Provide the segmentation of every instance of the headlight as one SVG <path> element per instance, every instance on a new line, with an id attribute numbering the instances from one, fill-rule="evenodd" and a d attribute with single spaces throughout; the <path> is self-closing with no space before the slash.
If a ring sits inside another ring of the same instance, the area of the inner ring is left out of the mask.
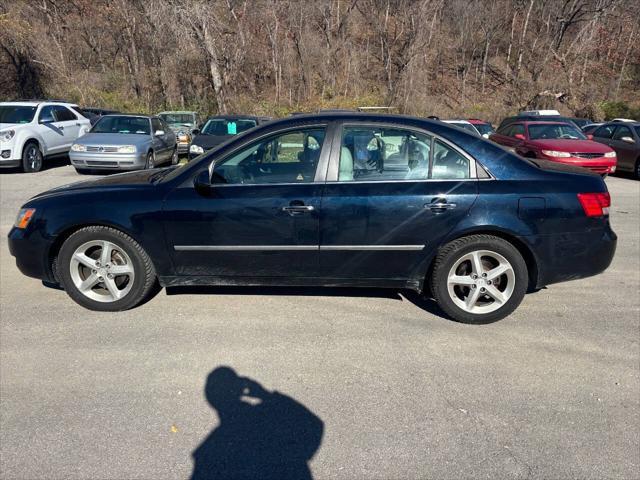
<path id="1" fill-rule="evenodd" d="M 566 152 L 557 151 L 549 150 L 542 150 L 542 153 L 547 156 L 553 157 L 557 157 L 566 158 L 571 156 L 570 153 Z"/>
<path id="2" fill-rule="evenodd" d="M 196 154 L 200 154 L 204 153 L 204 149 L 201 146 L 197 145 L 191 145 L 189 150 L 191 154 L 192 153 Z"/>
<path id="3" fill-rule="evenodd" d="M 36 210 L 32 208 L 22 208 L 19 212 L 15 222 L 15 227 L 21 229 L 25 229 L 28 225 L 30 223 L 31 219 L 35 213 Z"/>
<path id="4" fill-rule="evenodd" d="M 73 144 L 71 147 L 71 151 L 78 152 L 86 152 L 86 147 L 85 145 L 77 144 Z"/>
<path id="5" fill-rule="evenodd" d="M 616 158 L 616 156 L 617 156 L 615 151 L 611 151 L 604 154 L 604 157 L 609 158 Z"/>
<path id="6" fill-rule="evenodd" d="M 123 146 L 119 146 L 117 151 L 119 152 L 117 153 L 135 153 L 136 151 L 136 147 L 133 145 L 125 145 Z"/>
<path id="7" fill-rule="evenodd" d="M 4 141 L 8 141 L 12 139 L 15 134 L 15 131 L 13 130 L 6 130 L 1 132 L 0 133 L 0 140 Z"/>

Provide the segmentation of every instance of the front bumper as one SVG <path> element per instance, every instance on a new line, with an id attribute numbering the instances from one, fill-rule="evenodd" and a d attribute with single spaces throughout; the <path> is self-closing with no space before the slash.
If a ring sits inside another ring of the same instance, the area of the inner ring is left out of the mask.
<path id="1" fill-rule="evenodd" d="M 524 238 L 531 247 L 537 260 L 538 272 L 537 287 L 540 288 L 549 284 L 589 277 L 599 274 L 609 267 L 614 257 L 617 243 L 617 236 L 608 223 L 605 228 L 579 233 L 565 233 L 549 235 L 540 235 Z"/>
<path id="2" fill-rule="evenodd" d="M 40 229 L 31 229 L 31 225 L 26 229 L 20 229 L 13 227 L 8 234 L 8 244 L 10 254 L 15 257 L 17 266 L 21 273 L 27 276 L 53 283 L 57 282 L 50 267 L 49 253 L 54 240 L 41 237 Z"/>
<path id="3" fill-rule="evenodd" d="M 0 168 L 10 168 L 15 167 L 20 165 L 21 161 L 21 153 L 14 144 L 14 138 L 10 142 L 0 142 Z"/>
<path id="4" fill-rule="evenodd" d="M 560 158 L 547 156 L 542 153 L 541 158 L 550 161 L 582 167 L 600 175 L 604 175 L 614 173 L 616 168 L 617 162 L 617 158 L 611 158 L 601 157 L 590 159 L 575 157 Z"/>
<path id="5" fill-rule="evenodd" d="M 188 153 L 190 145 L 191 144 L 187 142 L 187 143 L 178 142 L 177 144 L 177 148 L 178 154 L 183 154 Z"/>
<path id="6" fill-rule="evenodd" d="M 80 169 L 92 169 L 119 170 L 123 171 L 143 169 L 146 165 L 146 154 L 140 153 L 131 154 L 111 153 L 101 153 L 73 152 L 68 153 L 73 166 Z"/>

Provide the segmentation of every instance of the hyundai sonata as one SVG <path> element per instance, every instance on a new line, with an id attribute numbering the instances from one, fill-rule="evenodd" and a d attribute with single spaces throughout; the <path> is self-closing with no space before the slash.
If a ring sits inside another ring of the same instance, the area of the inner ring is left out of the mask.
<path id="1" fill-rule="evenodd" d="M 609 224 L 610 197 L 603 179 L 585 169 L 536 159 L 525 159 L 479 137 L 441 122 L 401 116 L 334 113 L 291 117 L 256 127 L 182 166 L 127 173 L 54 189 L 32 198 L 23 207 L 9 236 L 10 250 L 23 274 L 62 286 L 73 300 L 90 310 L 115 311 L 133 308 L 150 295 L 156 282 L 165 287 L 185 285 L 276 285 L 381 287 L 413 290 L 432 296 L 447 315 L 460 322 L 485 323 L 505 317 L 518 306 L 526 292 L 553 283 L 595 275 L 607 268 L 614 254 L 617 239 Z"/>

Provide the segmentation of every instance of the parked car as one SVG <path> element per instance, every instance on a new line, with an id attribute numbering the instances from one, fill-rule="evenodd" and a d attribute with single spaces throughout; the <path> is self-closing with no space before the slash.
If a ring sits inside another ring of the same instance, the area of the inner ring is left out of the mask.
<path id="1" fill-rule="evenodd" d="M 122 171 L 154 168 L 162 163 L 178 164 L 177 148 L 175 135 L 164 121 L 154 116 L 120 114 L 118 115 L 105 115 L 93 126 L 89 133 L 77 139 L 71 148 L 70 157 L 71 163 L 79 173 L 84 173 L 90 170 L 122 170 Z"/>
<path id="2" fill-rule="evenodd" d="M 266 117 L 249 116 L 226 115 L 209 117 L 201 129 L 194 130 L 194 137 L 189 148 L 189 158 L 190 160 L 200 155 L 206 151 L 210 150 L 223 143 L 238 134 L 246 131 L 270 120 Z"/>
<path id="3" fill-rule="evenodd" d="M 193 111 L 168 111 L 159 113 L 158 116 L 159 117 L 166 122 L 176 135 L 179 154 L 186 154 L 189 150 L 189 146 L 192 140 L 193 134 L 193 130 L 197 129 L 199 125 L 199 116 L 197 112 Z"/>
<path id="4" fill-rule="evenodd" d="M 91 125 L 93 125 L 97 122 L 99 118 L 105 115 L 120 113 L 120 112 L 113 110 L 96 107 L 82 107 L 81 112 L 84 116 L 90 119 Z"/>
<path id="5" fill-rule="evenodd" d="M 475 135 L 480 136 L 482 136 L 479 131 L 473 124 L 468 121 L 464 120 L 457 120 L 453 119 L 455 120 L 441 120 L 442 122 L 457 126 L 457 127 L 462 128 L 470 132 Z"/>
<path id="6" fill-rule="evenodd" d="M 583 167 L 604 176 L 615 171 L 616 167 L 616 153 L 610 148 L 589 140 L 575 125 L 569 123 L 540 121 L 536 122 L 523 121 L 513 123 L 499 130 L 489 138 L 493 141 L 511 149 L 516 153 L 524 157 L 537 158 Z"/>
<path id="7" fill-rule="evenodd" d="M 478 119 L 468 119 L 469 123 L 471 123 L 478 131 L 482 137 L 487 138 L 495 131 L 491 123 Z"/>
<path id="8" fill-rule="evenodd" d="M 579 128 L 593 122 L 591 120 L 583 118 L 568 117 L 557 115 L 525 115 L 524 113 L 516 116 L 513 116 L 503 119 L 498 128 L 499 130 L 508 125 L 515 122 L 530 121 L 552 121 L 570 123 Z"/>
<path id="9" fill-rule="evenodd" d="M 586 136 L 591 135 L 597 128 L 603 124 L 604 123 L 591 123 L 593 124 L 588 124 L 582 127 L 581 129 Z"/>
<path id="10" fill-rule="evenodd" d="M 593 140 L 611 147 L 617 153 L 617 160 L 618 170 L 633 173 L 636 179 L 640 179 L 640 122 L 611 122 L 603 125 L 593 132 Z"/>
<path id="11" fill-rule="evenodd" d="M 73 142 L 90 128 L 90 121 L 79 112 L 77 105 L 63 102 L 43 100 L 34 101 L 0 102 L 0 167 L 21 167 L 24 172 L 36 172 L 42 169 L 44 161 L 51 157 L 67 154 Z"/>
<path id="12" fill-rule="evenodd" d="M 446 314 L 459 321 L 475 323 L 494 321 L 512 313 L 529 289 L 597 274 L 608 267 L 615 252 L 616 236 L 609 223 L 610 198 L 604 180 L 584 169 L 537 159 L 525 160 L 490 142 L 441 122 L 401 116 L 356 113 L 298 116 L 267 123 L 235 137 L 217 149 L 179 167 L 118 175 L 62 187 L 36 196 L 24 204 L 9 235 L 9 248 L 23 274 L 61 285 L 72 299 L 89 310 L 118 311 L 136 306 L 151 294 L 157 281 L 163 286 L 196 285 L 272 285 L 380 287 L 415 290 L 432 296 Z M 400 149 L 391 154 L 386 146 L 400 138 Z"/>

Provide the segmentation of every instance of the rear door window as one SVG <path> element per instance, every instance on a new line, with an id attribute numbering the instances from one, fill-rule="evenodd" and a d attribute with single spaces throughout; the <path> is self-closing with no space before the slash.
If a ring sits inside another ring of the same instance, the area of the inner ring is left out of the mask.
<path id="1" fill-rule="evenodd" d="M 355 181 L 360 182 L 410 180 L 424 180 L 429 178 L 429 165 L 432 137 L 427 135 L 402 129 L 377 127 L 345 127 L 343 131 L 339 167 L 338 181 Z"/>
<path id="2" fill-rule="evenodd" d="M 625 126 L 618 126 L 614 133 L 613 138 L 615 140 L 620 140 L 624 137 L 628 137 L 633 138 L 633 135 L 629 127 Z"/>

